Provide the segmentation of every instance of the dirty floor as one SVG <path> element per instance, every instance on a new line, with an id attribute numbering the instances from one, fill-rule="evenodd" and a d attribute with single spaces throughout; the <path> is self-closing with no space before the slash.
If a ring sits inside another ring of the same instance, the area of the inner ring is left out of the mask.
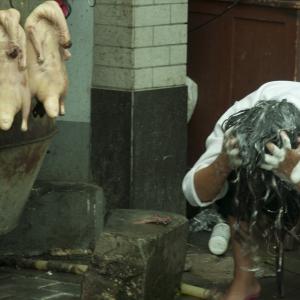
<path id="1" fill-rule="evenodd" d="M 80 288 L 81 276 L 63 273 L 45 272 L 23 269 L 15 269 L 4 267 L 0 267 L 0 300 L 80 300 Z M 226 255 L 219 257 L 209 254 L 207 246 L 209 233 L 201 232 L 203 233 L 191 233 L 189 238 L 188 249 L 188 258 L 192 263 L 191 269 L 183 274 L 183 282 L 205 288 L 216 288 L 223 291 L 232 277 L 232 261 L 230 249 Z M 285 300 L 300 300 L 300 250 L 286 253 L 286 266 L 284 283 L 285 285 Z M 274 276 L 274 270 L 272 264 L 264 264 L 264 272 L 259 274 L 263 290 L 260 300 L 272 300 L 278 299 L 277 295 L 276 280 Z M 197 298 L 182 296 L 177 300 L 192 300 Z"/>
<path id="2" fill-rule="evenodd" d="M 189 261 L 193 263 L 191 269 L 183 274 L 183 282 L 209 289 L 216 288 L 219 290 L 224 290 L 232 278 L 232 260 L 231 251 L 229 250 L 227 254 L 221 257 L 214 256 L 209 253 L 207 245 L 210 233 L 202 232 L 200 233 L 190 233 L 189 241 L 188 254 Z M 300 251 L 298 246 L 298 250 L 286 252 L 284 280 L 285 295 L 284 300 L 300 300 Z M 261 300 L 266 300 L 281 299 L 277 297 L 277 288 L 274 268 L 270 261 L 266 263 L 261 263 L 263 270 L 258 274 L 262 287 Z M 191 300 L 197 298 L 181 296 L 181 300 Z"/>
<path id="3" fill-rule="evenodd" d="M 19 269 L 7 268 L 2 267 L 0 270 L 0 299 L 3 300 L 73 300 L 80 300 L 80 285 L 81 277 L 76 275 L 61 273 L 42 272 L 40 271 Z"/>

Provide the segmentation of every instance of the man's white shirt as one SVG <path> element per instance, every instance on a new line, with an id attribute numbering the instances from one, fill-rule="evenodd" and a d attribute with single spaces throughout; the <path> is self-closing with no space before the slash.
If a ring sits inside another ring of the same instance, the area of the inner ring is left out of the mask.
<path id="1" fill-rule="evenodd" d="M 188 172 L 184 178 L 182 185 L 183 191 L 187 200 L 188 200 L 191 205 L 204 207 L 209 205 L 226 195 L 228 188 L 228 182 L 226 181 L 219 194 L 214 198 L 212 202 L 202 202 L 195 190 L 194 181 L 194 176 L 197 171 L 210 165 L 218 156 L 222 150 L 224 134 L 222 128 L 222 123 L 232 115 L 242 110 L 252 108 L 258 101 L 263 100 L 263 101 L 274 100 L 280 101 L 284 99 L 293 104 L 300 109 L 300 82 L 288 81 L 273 81 L 264 84 L 256 90 L 241 100 L 236 102 L 220 117 L 211 133 L 206 140 L 206 150 L 194 165 Z"/>

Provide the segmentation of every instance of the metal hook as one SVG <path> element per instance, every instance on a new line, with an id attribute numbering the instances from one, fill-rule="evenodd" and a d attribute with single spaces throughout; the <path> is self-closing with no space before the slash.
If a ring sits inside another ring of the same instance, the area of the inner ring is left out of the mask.
<path id="1" fill-rule="evenodd" d="M 65 1 L 65 3 L 68 9 L 68 13 L 66 17 L 67 18 L 71 15 L 72 11 L 72 7 L 68 1 L 66 0 Z"/>

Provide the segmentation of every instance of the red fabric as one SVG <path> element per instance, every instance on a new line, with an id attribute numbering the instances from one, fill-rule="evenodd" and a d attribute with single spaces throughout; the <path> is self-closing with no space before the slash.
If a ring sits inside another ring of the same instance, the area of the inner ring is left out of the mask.
<path id="1" fill-rule="evenodd" d="M 55 0 L 59 5 L 61 8 L 63 12 L 65 17 L 68 16 L 69 12 L 69 8 L 68 7 L 63 0 Z"/>

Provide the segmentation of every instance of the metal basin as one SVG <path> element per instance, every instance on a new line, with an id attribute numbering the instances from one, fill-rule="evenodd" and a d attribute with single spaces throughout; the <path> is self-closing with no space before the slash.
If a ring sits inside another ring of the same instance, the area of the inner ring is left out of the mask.
<path id="1" fill-rule="evenodd" d="M 35 117 L 31 114 L 28 132 L 20 132 L 21 120 L 20 112 L 16 117 L 12 128 L 8 131 L 0 131 L 0 235 L 6 234 L 15 228 L 25 205 L 34 182 L 36 178 L 52 138 L 56 132 L 55 121 L 49 118 L 45 115 L 42 117 L 39 116 Z"/>

